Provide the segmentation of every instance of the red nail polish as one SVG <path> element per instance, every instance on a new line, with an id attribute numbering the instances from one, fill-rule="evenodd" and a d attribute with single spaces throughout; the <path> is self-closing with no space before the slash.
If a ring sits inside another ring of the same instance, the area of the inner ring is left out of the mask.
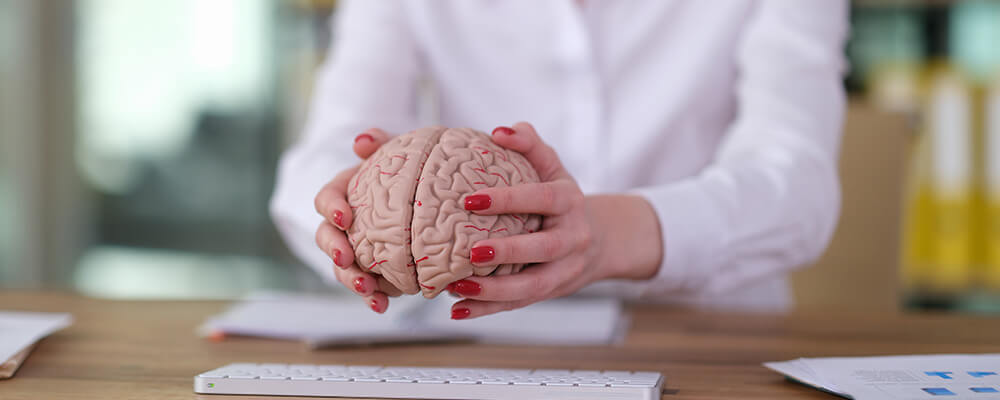
<path id="1" fill-rule="evenodd" d="M 480 284 L 472 281 L 466 280 L 461 280 L 454 282 L 450 286 L 452 287 L 449 290 L 457 293 L 463 296 L 475 296 L 480 294 L 482 289 Z"/>
<path id="2" fill-rule="evenodd" d="M 339 210 L 337 210 L 333 212 L 333 216 L 332 216 L 334 224 L 341 228 L 342 229 L 344 228 L 343 223 L 343 212 Z"/>
<path id="3" fill-rule="evenodd" d="M 339 249 L 335 249 L 337 250 L 334 250 L 333 260 L 334 264 L 341 268 L 345 268 L 346 266 L 341 263 L 341 252 Z"/>
<path id="4" fill-rule="evenodd" d="M 480 194 L 470 195 L 465 198 L 464 205 L 465 210 L 483 210 L 488 209 L 491 205 L 492 201 L 490 195 Z"/>
<path id="5" fill-rule="evenodd" d="M 376 299 L 374 298 L 373 297 L 370 301 L 370 307 L 374 312 L 381 313 L 381 311 L 379 311 L 378 303 Z"/>
<path id="6" fill-rule="evenodd" d="M 467 318 L 470 314 L 471 313 L 470 309 L 466 308 L 455 308 L 457 309 L 453 309 L 451 315 L 451 319 L 455 320 L 459 320 Z"/>
<path id="7" fill-rule="evenodd" d="M 362 277 L 357 277 L 353 282 L 355 291 L 360 294 L 364 294 L 365 292 L 364 278 Z"/>
<path id="8" fill-rule="evenodd" d="M 495 249 L 489 246 L 480 246 L 478 247 L 473 247 L 470 251 L 470 261 L 473 263 L 481 263 L 488 262 L 494 259 L 495 255 Z"/>
<path id="9" fill-rule="evenodd" d="M 506 135 L 511 135 L 515 134 L 515 132 L 512 128 L 503 126 L 499 126 L 501 127 L 497 127 L 492 131 L 492 135 L 496 135 L 498 133 L 502 133 Z"/>
<path id="10" fill-rule="evenodd" d="M 356 143 L 362 139 L 366 139 L 372 142 L 376 142 L 373 136 L 367 133 L 363 133 L 358 135 L 357 135 L 354 141 Z"/>

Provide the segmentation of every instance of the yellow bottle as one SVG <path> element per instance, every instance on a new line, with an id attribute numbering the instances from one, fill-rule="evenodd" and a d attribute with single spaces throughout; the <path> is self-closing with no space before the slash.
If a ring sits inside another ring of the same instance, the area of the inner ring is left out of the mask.
<path id="1" fill-rule="evenodd" d="M 930 250 L 933 254 L 931 263 L 920 285 L 935 294 L 955 295 L 968 287 L 974 248 L 972 232 L 974 172 L 972 109 L 972 97 L 970 84 L 958 71 L 947 64 L 938 62 L 931 65 L 927 89 L 924 126 L 930 162 L 930 204 L 933 214 Z"/>
<path id="2" fill-rule="evenodd" d="M 925 133 L 917 137 L 911 150 L 906 187 L 902 237 L 902 285 L 907 292 L 917 296 L 926 289 L 927 283 L 931 280 L 935 262 L 934 242 L 935 238 L 934 220 L 936 215 L 934 205 L 934 194 L 931 179 L 930 143 Z"/>
<path id="3" fill-rule="evenodd" d="M 985 142 L 985 175 L 987 204 L 986 208 L 988 224 L 985 232 L 986 236 L 987 260 L 981 274 L 981 285 L 993 292 L 1000 292 L 1000 73 L 998 73 L 991 82 L 984 96 L 983 107 Z"/>

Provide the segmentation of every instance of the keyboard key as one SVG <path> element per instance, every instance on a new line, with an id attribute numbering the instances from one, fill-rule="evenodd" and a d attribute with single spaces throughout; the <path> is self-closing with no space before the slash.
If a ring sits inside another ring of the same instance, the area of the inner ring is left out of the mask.
<path id="1" fill-rule="evenodd" d="M 349 371 L 362 372 L 373 372 L 382 369 L 381 367 L 375 366 L 351 366 L 347 368 Z"/>
<path id="2" fill-rule="evenodd" d="M 656 384 L 656 381 L 652 380 L 640 379 L 628 379 L 624 380 L 624 382 L 625 383 L 635 384 L 654 385 Z"/>
<path id="3" fill-rule="evenodd" d="M 655 385 L 649 384 L 644 384 L 626 383 L 622 383 L 617 382 L 609 384 L 611 387 L 634 388 L 649 388 L 654 386 Z"/>
<path id="4" fill-rule="evenodd" d="M 566 376 L 570 375 L 570 371 L 568 370 L 544 369 L 541 369 L 533 371 L 533 375 L 550 376 Z"/>

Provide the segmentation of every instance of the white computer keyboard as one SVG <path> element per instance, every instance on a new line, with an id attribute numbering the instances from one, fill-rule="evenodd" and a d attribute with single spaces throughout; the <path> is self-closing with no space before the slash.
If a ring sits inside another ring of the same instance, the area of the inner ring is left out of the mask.
<path id="1" fill-rule="evenodd" d="M 522 400 L 545 399 L 659 399 L 665 379 L 658 372 L 520 369 L 397 367 L 329 365 L 242 364 L 227 365 L 198 375 L 194 380 L 195 393 L 212 394 L 395 398 L 445 399 L 517 399 Z"/>

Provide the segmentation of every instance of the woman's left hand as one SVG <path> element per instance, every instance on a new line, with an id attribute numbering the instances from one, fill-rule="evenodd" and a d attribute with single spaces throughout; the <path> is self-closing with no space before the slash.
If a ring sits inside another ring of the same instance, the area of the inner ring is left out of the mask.
<path id="1" fill-rule="evenodd" d="M 651 207 L 643 199 L 633 196 L 584 196 L 576 182 L 564 168 L 554 150 L 542 141 L 531 124 L 519 123 L 510 128 L 500 126 L 493 131 L 493 141 L 503 147 L 522 153 L 538 172 L 541 182 L 508 187 L 483 189 L 465 197 L 465 210 L 484 215 L 527 213 L 544 215 L 542 230 L 538 232 L 475 242 L 470 252 L 470 259 L 476 266 L 491 266 L 514 263 L 534 264 L 514 275 L 466 278 L 448 285 L 449 292 L 465 298 L 452 306 L 452 319 L 466 319 L 519 308 L 544 300 L 569 295 L 595 281 L 612 278 L 651 278 L 662 254 L 659 227 Z M 624 253 L 627 238 L 614 238 L 622 224 L 642 223 L 644 227 L 627 227 L 628 233 L 639 229 L 646 242 L 632 265 L 616 261 L 631 256 L 607 250 L 619 245 L 618 252 Z"/>

